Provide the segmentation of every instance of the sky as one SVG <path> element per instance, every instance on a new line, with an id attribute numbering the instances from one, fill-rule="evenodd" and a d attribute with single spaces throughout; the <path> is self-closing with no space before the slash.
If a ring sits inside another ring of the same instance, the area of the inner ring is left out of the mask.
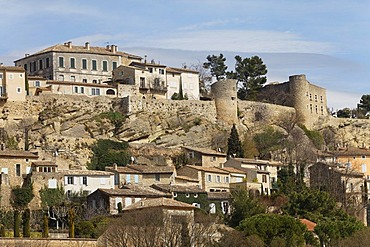
<path id="1" fill-rule="evenodd" d="M 269 82 L 286 82 L 290 75 L 305 74 L 309 82 L 327 89 L 328 103 L 329 108 L 334 110 L 346 107 L 355 108 L 364 94 L 370 94 L 370 17 L 369 13 L 370 1 L 349 0 L 293 0 L 140 0 L 51 0 L 0 0 L 1 11 L 0 20 L 1 31 L 0 54 L 0 61 L 7 65 L 14 65 L 13 61 L 22 57 L 27 53 L 31 54 L 47 47 L 69 41 L 78 46 L 88 42 L 93 46 L 117 45 L 119 50 L 132 53 L 169 66 L 177 67 L 202 63 L 206 61 L 206 56 L 223 53 L 226 57 L 229 70 L 234 69 L 236 55 L 247 57 L 256 55 L 262 58 L 268 69 L 267 77 Z"/>

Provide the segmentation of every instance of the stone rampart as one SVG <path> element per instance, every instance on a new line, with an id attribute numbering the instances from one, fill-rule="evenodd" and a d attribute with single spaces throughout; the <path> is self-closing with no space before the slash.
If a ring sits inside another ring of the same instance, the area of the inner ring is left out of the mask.
<path id="1" fill-rule="evenodd" d="M 150 99 L 136 98 L 132 97 L 128 99 L 123 99 L 122 104 L 126 104 L 123 107 L 121 104 L 121 107 L 126 109 L 128 112 L 133 113 L 144 111 L 148 112 L 159 113 L 163 112 L 168 113 L 173 112 L 174 114 L 180 109 L 188 108 L 196 116 L 202 116 L 208 119 L 209 121 L 214 122 L 216 121 L 216 110 L 215 103 L 212 101 L 188 100 L 176 100 L 154 99 Z"/>
<path id="2" fill-rule="evenodd" d="M 87 247 L 92 247 L 101 246 L 96 239 L 41 239 L 36 239 L 28 238 L 30 239 L 22 238 L 1 238 L 0 241 L 0 246 L 15 247 L 37 246 L 59 247 L 61 246 L 76 247 L 82 246 Z"/>

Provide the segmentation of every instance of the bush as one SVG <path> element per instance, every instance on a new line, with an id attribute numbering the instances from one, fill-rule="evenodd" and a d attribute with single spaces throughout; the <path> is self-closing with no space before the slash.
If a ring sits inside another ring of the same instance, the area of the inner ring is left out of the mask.
<path id="1" fill-rule="evenodd" d="M 92 238 L 94 237 L 96 233 L 94 225 L 91 221 L 79 221 L 81 222 L 77 222 L 75 226 L 75 232 L 77 237 L 84 238 Z"/>

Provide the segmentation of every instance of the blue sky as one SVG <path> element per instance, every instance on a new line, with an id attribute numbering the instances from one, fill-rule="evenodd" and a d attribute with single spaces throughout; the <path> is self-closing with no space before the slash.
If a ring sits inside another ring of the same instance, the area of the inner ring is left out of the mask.
<path id="1" fill-rule="evenodd" d="M 289 75 L 298 74 L 306 74 L 308 80 L 317 85 L 327 88 L 328 104 L 331 108 L 355 107 L 363 94 L 370 94 L 370 24 L 370 1 L 320 0 L 301 1 L 279 0 L 261 1 L 237 0 L 159 0 L 154 1 L 144 0 L 98 0 L 55 0 L 51 1 L 37 0 L 0 0 L 1 12 L 0 23 L 2 30 L 0 46 L 0 62 L 11 65 L 14 60 L 23 57 L 25 53 L 32 53 L 52 45 L 69 41 L 81 46 L 88 40 L 93 46 L 104 46 L 108 43 L 118 45 L 119 50 L 131 52 L 141 56 L 148 55 L 148 59 L 153 59 L 169 66 L 181 66 L 184 62 L 188 65 L 204 62 L 207 54 L 226 54 L 228 67 L 233 70 L 235 55 L 248 56 L 259 55 L 268 67 L 268 82 L 288 80 Z"/>

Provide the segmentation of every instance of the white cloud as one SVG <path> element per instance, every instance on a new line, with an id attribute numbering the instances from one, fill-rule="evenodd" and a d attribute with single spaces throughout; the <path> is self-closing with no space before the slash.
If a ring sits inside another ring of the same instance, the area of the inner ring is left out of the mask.
<path id="1" fill-rule="evenodd" d="M 363 94 L 359 93 L 340 92 L 336 91 L 327 91 L 328 108 L 332 109 L 337 110 L 345 108 L 357 108 L 357 104 L 358 104 Z"/>
<path id="2" fill-rule="evenodd" d="M 310 41 L 305 40 L 300 36 L 296 34 L 288 32 L 283 32 L 264 30 L 260 31 L 248 30 L 209 30 L 205 31 L 183 32 L 174 33 L 167 35 L 148 37 L 144 39 L 137 39 L 128 44 L 128 46 L 146 46 L 171 49 L 180 49 L 197 51 L 206 50 L 210 51 L 214 50 L 248 52 L 289 52 L 312 53 L 330 53 L 334 49 L 332 45 L 324 42 Z"/>

